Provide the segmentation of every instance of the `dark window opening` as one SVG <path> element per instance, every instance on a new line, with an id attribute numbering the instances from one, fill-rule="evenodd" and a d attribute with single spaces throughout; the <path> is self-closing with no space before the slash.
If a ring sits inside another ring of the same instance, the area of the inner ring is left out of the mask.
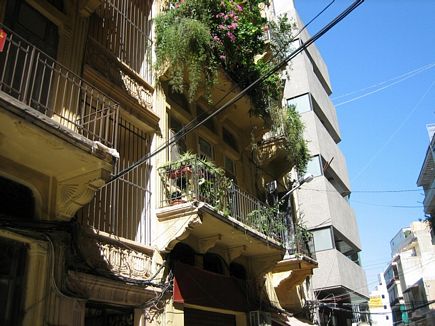
<path id="1" fill-rule="evenodd" d="M 184 110 L 187 112 L 190 112 L 189 105 L 187 98 L 183 94 L 173 90 L 172 88 L 173 87 L 169 85 L 168 88 L 168 94 L 170 99 L 177 104 Z"/>
<path id="2" fill-rule="evenodd" d="M 238 146 L 237 141 L 234 135 L 229 131 L 225 128 L 223 128 L 222 131 L 222 136 L 225 143 L 235 150 L 238 151 Z"/>
<path id="3" fill-rule="evenodd" d="M 242 280 L 246 280 L 247 279 L 247 275 L 246 270 L 243 265 L 236 263 L 232 262 L 229 267 L 230 273 L 230 275 L 234 277 Z"/>
<path id="4" fill-rule="evenodd" d="M 208 271 L 220 274 L 224 274 L 224 272 L 222 258 L 216 254 L 208 253 L 204 255 L 203 260 L 203 268 Z"/>
<path id="5" fill-rule="evenodd" d="M 0 216 L 11 217 L 22 219 L 32 219 L 34 216 L 34 211 L 35 203 L 33 194 L 30 189 L 23 185 L 3 177 L 0 177 Z"/>
<path id="6" fill-rule="evenodd" d="M 197 106 L 197 121 L 199 122 L 203 120 L 210 115 L 202 108 L 198 105 Z M 214 133 L 216 132 L 216 129 L 212 118 L 205 121 L 203 125 L 208 129 Z"/>
<path id="7" fill-rule="evenodd" d="M 195 260 L 195 253 L 193 249 L 188 245 L 182 243 L 178 243 L 170 253 L 170 257 L 173 262 L 178 261 L 182 263 L 194 266 Z"/>
<path id="8" fill-rule="evenodd" d="M 57 26 L 35 9 L 22 0 L 10 0 L 6 6 L 5 24 L 22 37 L 47 54 L 51 57 L 55 59 L 57 55 L 58 40 L 59 38 Z"/>
<path id="9" fill-rule="evenodd" d="M 22 308 L 22 297 L 24 286 L 24 276 L 26 256 L 26 248 L 24 244 L 11 240 L 0 238 L 0 321 L 0 325 L 9 326 L 21 325 L 21 319 L 23 315 Z"/>

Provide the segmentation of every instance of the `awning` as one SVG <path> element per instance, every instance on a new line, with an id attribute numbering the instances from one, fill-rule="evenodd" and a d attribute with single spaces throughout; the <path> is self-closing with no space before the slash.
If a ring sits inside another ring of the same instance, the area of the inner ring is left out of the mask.
<path id="1" fill-rule="evenodd" d="M 236 311 L 240 311 L 247 312 L 252 310 L 252 303 L 249 299 L 247 293 L 247 287 L 246 282 L 230 277 L 210 272 L 185 264 L 176 262 L 174 272 L 174 302 L 183 304 L 185 303 Z"/>

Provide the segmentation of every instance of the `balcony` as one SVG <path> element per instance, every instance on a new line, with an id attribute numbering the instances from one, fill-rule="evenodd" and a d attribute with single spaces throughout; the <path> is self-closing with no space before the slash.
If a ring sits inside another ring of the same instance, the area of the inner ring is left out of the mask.
<path id="1" fill-rule="evenodd" d="M 57 62 L 5 27 L 0 25 L 6 31 L 7 36 L 3 51 L 0 56 L 0 90 L 16 99 L 23 104 L 31 107 L 69 130 L 82 135 L 92 141 L 97 141 L 109 147 L 114 147 L 116 139 L 116 128 L 118 116 L 119 105 L 97 90 Z"/>
<path id="2" fill-rule="evenodd" d="M 212 163 L 202 160 L 193 155 L 192 157 L 169 164 L 159 169 L 159 174 L 163 184 L 163 189 L 160 203 L 161 207 L 170 206 L 195 201 L 202 202 L 221 215 L 225 217 L 230 217 L 247 226 L 252 228 L 266 237 L 272 239 L 278 243 L 282 243 L 283 239 L 283 233 L 285 229 L 283 216 L 273 209 L 252 196 L 240 190 L 231 180 L 224 176 L 223 170 L 214 166 Z"/>
<path id="3" fill-rule="evenodd" d="M 8 175 L 31 188 L 37 201 L 37 215 L 42 218 L 67 219 L 71 218 L 76 210 L 91 199 L 94 191 L 103 185 L 110 175 L 117 153 L 114 149 L 116 142 L 119 105 L 56 61 L 4 26 L 0 25 L 7 35 L 3 51 L 0 54 L 0 119 L 4 140 L 0 146 L 2 162 L 1 170 Z"/>
<path id="4" fill-rule="evenodd" d="M 156 244 L 170 249 L 172 242 L 192 235 L 203 245 L 204 253 L 210 248 L 218 245 L 229 250 L 229 256 L 233 258 L 243 254 L 247 256 L 264 255 L 265 258 L 275 260 L 273 264 L 280 260 L 284 254 L 284 237 L 285 225 L 283 217 L 274 207 L 270 207 L 238 188 L 233 181 L 224 176 L 224 171 L 210 163 L 199 158 L 192 154 L 175 162 L 171 162 L 159 168 L 159 173 L 161 180 L 160 208 L 157 214 L 158 220 L 171 229 L 165 234 L 166 239 L 159 239 Z"/>

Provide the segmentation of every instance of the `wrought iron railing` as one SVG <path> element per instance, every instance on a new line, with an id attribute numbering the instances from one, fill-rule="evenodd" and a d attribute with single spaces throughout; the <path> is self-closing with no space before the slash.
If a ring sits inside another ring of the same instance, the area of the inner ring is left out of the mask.
<path id="1" fill-rule="evenodd" d="M 116 140 L 116 129 L 119 109 L 119 105 L 50 57 L 4 26 L 0 24 L 0 28 L 4 30 L 7 35 L 3 50 L 0 54 L 0 91 L 4 92 L 53 119 L 62 125 L 84 136 L 93 141 L 98 141 L 109 147 L 114 147 Z"/>
<path id="2" fill-rule="evenodd" d="M 159 171 L 162 183 L 162 189 L 160 197 L 161 208 L 162 207 L 193 201 L 200 201 L 206 203 L 222 215 L 228 217 L 230 216 L 257 231 L 282 243 L 284 238 L 283 236 L 285 229 L 284 219 L 281 213 L 279 215 L 276 209 L 267 205 L 254 197 L 240 190 L 238 186 L 231 180 L 225 177 L 223 170 L 206 161 L 200 159 L 195 156 L 191 157 L 167 164 L 160 168 Z"/>
<path id="3" fill-rule="evenodd" d="M 96 192 L 92 201 L 77 212 L 78 221 L 95 229 L 120 237 L 148 245 L 151 245 L 151 201 L 152 195 L 149 184 L 151 169 L 149 162 L 139 165 L 121 177 L 112 182 L 106 184 Z M 120 118 L 118 128 L 118 135 L 117 146 L 120 156 L 115 167 L 115 173 L 123 170 L 147 154 L 149 150 L 150 142 L 149 135 L 124 119 Z"/>
<path id="4" fill-rule="evenodd" d="M 312 232 L 309 231 L 304 227 L 300 225 L 295 225 L 295 231 L 293 237 L 289 237 L 288 251 L 290 255 L 294 254 L 306 256 L 316 260 L 315 252 L 314 241 Z"/>

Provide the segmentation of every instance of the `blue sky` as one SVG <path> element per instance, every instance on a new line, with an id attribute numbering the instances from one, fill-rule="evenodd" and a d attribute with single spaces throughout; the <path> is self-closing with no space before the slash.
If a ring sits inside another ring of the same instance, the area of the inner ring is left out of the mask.
<path id="1" fill-rule="evenodd" d="M 340 147 L 346 157 L 352 189 L 351 204 L 357 215 L 362 245 L 362 263 L 366 270 L 370 291 L 376 284 L 376 275 L 385 268 L 390 258 L 389 240 L 402 228 L 409 225 L 411 221 L 425 218 L 422 207 L 423 191 L 384 193 L 359 191 L 386 190 L 418 190 L 416 183 L 429 141 L 426 124 L 435 122 L 435 67 L 420 72 L 412 77 L 372 94 L 342 105 L 337 105 L 374 90 L 374 88 L 345 97 L 340 96 L 386 81 L 422 67 L 435 63 L 435 0 L 366 0 L 363 4 L 325 35 L 316 43 L 328 67 L 333 90 L 332 98 L 337 107 L 342 139 Z M 302 20 L 308 22 L 332 0 L 294 0 Z M 328 10 L 308 27 L 312 35 L 350 4 L 351 0 L 336 0 Z"/>

